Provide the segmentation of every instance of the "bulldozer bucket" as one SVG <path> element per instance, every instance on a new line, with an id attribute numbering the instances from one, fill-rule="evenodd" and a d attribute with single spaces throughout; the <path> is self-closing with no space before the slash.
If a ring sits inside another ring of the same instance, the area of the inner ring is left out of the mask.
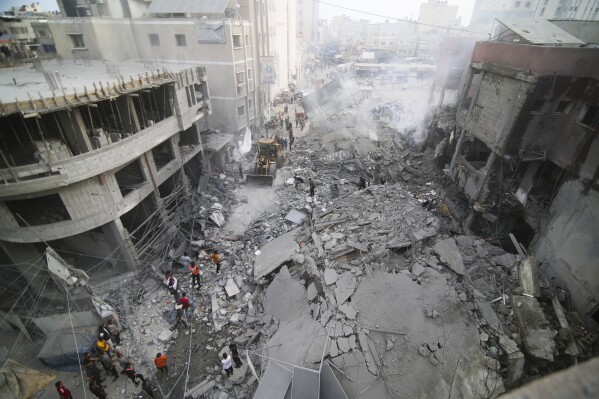
<path id="1" fill-rule="evenodd" d="M 255 175 L 247 174 L 246 177 L 246 181 L 248 185 L 259 186 L 272 186 L 274 182 L 274 176 L 268 175 Z"/>

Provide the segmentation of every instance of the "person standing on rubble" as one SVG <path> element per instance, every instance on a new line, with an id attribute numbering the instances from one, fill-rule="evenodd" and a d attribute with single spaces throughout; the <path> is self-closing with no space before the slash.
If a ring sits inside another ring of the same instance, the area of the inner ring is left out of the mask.
<path id="1" fill-rule="evenodd" d="M 93 380 L 92 379 L 89 383 L 89 389 L 97 398 L 102 399 L 106 399 L 107 397 L 105 390 L 104 391 L 105 386 L 98 384 Z"/>
<path id="2" fill-rule="evenodd" d="M 315 184 L 314 182 L 310 177 L 309 182 L 309 188 L 310 196 L 313 197 L 314 197 L 315 193 Z"/>
<path id="3" fill-rule="evenodd" d="M 100 333 L 100 336 L 96 344 L 97 348 L 101 354 L 107 353 L 110 357 L 111 353 L 110 351 L 111 347 L 106 340 L 106 336 L 105 338 L 104 333 Z"/>
<path id="4" fill-rule="evenodd" d="M 177 301 L 179 297 L 178 286 L 177 280 L 172 274 L 172 272 L 168 271 L 167 271 L 165 275 L 166 277 L 165 284 L 166 284 L 169 291 L 174 297 L 175 301 Z"/>
<path id="5" fill-rule="evenodd" d="M 288 106 L 289 105 L 285 104 L 284 109 L 284 113 L 287 114 L 288 112 Z"/>
<path id="6" fill-rule="evenodd" d="M 200 270 L 198 266 L 196 261 L 193 261 L 189 268 L 191 272 L 192 282 L 192 287 L 196 288 L 198 291 L 200 288 Z"/>
<path id="7" fill-rule="evenodd" d="M 358 189 L 361 190 L 365 189 L 366 187 L 366 182 L 364 178 L 365 177 L 360 177 L 358 185 Z"/>
<path id="8" fill-rule="evenodd" d="M 216 274 L 220 274 L 221 267 L 221 263 L 222 257 L 219 255 L 217 250 L 216 249 L 212 251 L 211 257 L 212 261 L 216 267 Z"/>
<path id="9" fill-rule="evenodd" d="M 72 395 L 69 389 L 64 386 L 62 382 L 63 381 L 57 381 L 55 385 L 60 398 L 61 399 L 73 399 Z"/>
<path id="10" fill-rule="evenodd" d="M 237 345 L 234 343 L 228 345 L 231 352 L 231 357 L 235 364 L 235 368 L 240 368 L 243 364 L 240 358 L 238 351 Z"/>
<path id="11" fill-rule="evenodd" d="M 192 261 L 187 252 L 183 252 L 185 253 L 180 257 L 179 261 L 185 270 L 186 269 L 188 268 Z"/>
<path id="12" fill-rule="evenodd" d="M 120 331 L 117 325 L 116 324 L 116 319 L 113 317 L 108 323 L 107 328 L 110 334 L 112 340 L 113 339 L 116 346 L 119 346 L 121 341 L 120 336 Z"/>
<path id="13" fill-rule="evenodd" d="M 187 322 L 183 319 L 183 305 L 181 304 L 176 304 L 175 308 L 176 310 L 175 323 L 171 328 L 172 331 L 176 330 L 179 324 L 179 323 L 183 323 L 186 329 L 188 326 Z"/>
<path id="14" fill-rule="evenodd" d="M 226 377 L 229 378 L 234 372 L 232 363 L 231 358 L 226 354 L 228 353 L 223 353 L 223 357 L 221 361 L 223 369 L 226 373 Z"/>
<path id="15" fill-rule="evenodd" d="M 121 374 L 125 374 L 136 386 L 139 386 L 139 381 L 135 380 L 138 379 L 143 382 L 145 380 L 144 376 L 136 371 L 131 363 L 128 363 L 125 368 L 121 370 Z"/>
<path id="16" fill-rule="evenodd" d="M 183 306 L 182 309 L 188 323 L 192 323 L 193 313 L 193 302 L 186 296 L 186 292 L 182 292 L 182 294 L 178 301 L 179 304 Z M 190 318 L 190 314 L 191 312 L 191 316 Z"/>
<path id="17" fill-rule="evenodd" d="M 167 356 L 161 353 L 157 353 L 157 354 L 153 361 L 154 361 L 156 368 L 166 375 L 168 378 L 169 376 L 169 372 L 167 362 Z"/>

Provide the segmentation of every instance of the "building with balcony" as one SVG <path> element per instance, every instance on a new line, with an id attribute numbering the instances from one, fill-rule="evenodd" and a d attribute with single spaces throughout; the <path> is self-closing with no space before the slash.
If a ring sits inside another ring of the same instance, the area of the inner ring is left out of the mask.
<path id="1" fill-rule="evenodd" d="M 0 78 L 3 88 L 0 97 L 0 263 L 19 267 L 2 270 L 3 281 L 23 280 L 19 286 L 47 292 L 47 269 L 43 257 L 47 245 L 88 273 L 92 283 L 136 268 L 140 260 L 165 245 L 163 234 L 190 210 L 177 206 L 180 199 L 188 195 L 201 176 L 210 173 L 209 156 L 217 148 L 203 148 L 200 132 L 206 129 L 211 107 L 205 67 L 174 64 L 153 65 L 125 62 L 114 64 L 98 61 L 72 61 L 52 60 L 3 70 Z"/>
<path id="2" fill-rule="evenodd" d="M 595 213 L 599 206 L 599 80 L 596 67 L 599 63 L 599 49 L 562 30 L 544 19 L 514 20 L 500 19 L 501 33 L 495 41 L 479 42 L 475 45 L 466 80 L 457 109 L 457 138 L 449 172 L 460 188 L 471 207 L 463 225 L 478 234 L 493 237 L 505 248 L 512 248 L 510 233 L 538 259 L 542 271 L 571 294 L 571 302 L 586 321 L 599 322 L 599 269 L 597 265 L 599 230 Z"/>

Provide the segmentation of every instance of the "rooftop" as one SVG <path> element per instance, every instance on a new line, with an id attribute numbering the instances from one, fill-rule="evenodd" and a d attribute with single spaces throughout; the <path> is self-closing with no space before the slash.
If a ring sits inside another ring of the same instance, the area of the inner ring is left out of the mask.
<path id="1" fill-rule="evenodd" d="M 503 39 L 498 41 L 506 41 L 527 44 L 553 46 L 573 46 L 584 45 L 585 43 L 547 20 L 542 18 L 501 18 L 496 20 L 508 29 L 516 34 L 521 39 L 512 37 L 502 33 L 495 36 L 503 36 Z"/>

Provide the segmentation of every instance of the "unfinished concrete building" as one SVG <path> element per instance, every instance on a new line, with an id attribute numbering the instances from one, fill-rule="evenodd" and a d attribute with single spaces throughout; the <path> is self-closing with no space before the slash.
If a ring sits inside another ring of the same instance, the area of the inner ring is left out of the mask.
<path id="1" fill-rule="evenodd" d="M 33 288 L 32 293 L 53 292 L 42 288 L 48 272 L 43 257 L 47 245 L 77 267 L 89 272 L 91 284 L 101 285 L 110 278 L 135 269 L 139 262 L 153 251 L 163 227 L 176 222 L 186 208 L 177 206 L 204 172 L 209 172 L 200 135 L 211 107 L 205 68 L 169 65 L 154 71 L 141 64 L 120 64 L 118 73 L 108 65 L 98 62 L 60 64 L 54 61 L 36 64 L 36 71 L 28 65 L 3 72 L 0 112 L 0 264 L 16 266 L 2 269 L 2 281 L 19 282 L 2 293 L 22 292 L 25 287 Z"/>
<path id="2" fill-rule="evenodd" d="M 540 262 L 542 271 L 553 278 L 555 284 L 569 291 L 572 303 L 588 323 L 599 323 L 599 270 L 597 266 L 599 227 L 596 214 L 599 204 L 599 141 L 597 134 L 599 123 L 599 77 L 596 72 L 599 61 L 599 49 L 580 40 L 545 20 L 512 21 L 502 20 L 496 41 L 478 42 L 474 48 L 467 80 L 458 105 L 455 150 L 450 166 L 450 175 L 458 184 L 471 207 L 463 224 L 473 231 L 499 242 L 502 246 L 513 248 L 508 234 L 512 233 Z"/>

